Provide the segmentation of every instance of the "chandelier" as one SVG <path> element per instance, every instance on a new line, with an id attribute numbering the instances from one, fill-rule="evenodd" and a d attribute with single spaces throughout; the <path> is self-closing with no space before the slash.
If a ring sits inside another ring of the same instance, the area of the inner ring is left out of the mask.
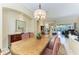
<path id="1" fill-rule="evenodd" d="M 34 15 L 34 19 L 38 20 L 42 19 L 46 19 L 46 11 L 42 9 L 41 8 L 41 4 L 39 4 L 39 9 L 35 10 Z"/>

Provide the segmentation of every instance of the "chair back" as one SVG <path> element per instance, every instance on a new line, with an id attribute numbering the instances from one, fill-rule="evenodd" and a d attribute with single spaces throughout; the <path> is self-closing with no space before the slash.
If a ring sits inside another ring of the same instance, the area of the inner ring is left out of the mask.
<path id="1" fill-rule="evenodd" d="M 57 37 L 55 41 L 52 53 L 53 55 L 57 55 L 61 44 L 60 42 L 60 38 Z"/>
<path id="2" fill-rule="evenodd" d="M 54 44 L 57 37 L 57 35 L 53 37 L 48 46 L 48 48 L 53 49 Z"/>
<path id="3" fill-rule="evenodd" d="M 30 32 L 29 35 L 31 37 L 29 38 L 34 37 L 34 33 Z"/>
<path id="4" fill-rule="evenodd" d="M 22 34 L 22 39 L 26 39 L 29 38 L 29 33 L 26 33 Z"/>

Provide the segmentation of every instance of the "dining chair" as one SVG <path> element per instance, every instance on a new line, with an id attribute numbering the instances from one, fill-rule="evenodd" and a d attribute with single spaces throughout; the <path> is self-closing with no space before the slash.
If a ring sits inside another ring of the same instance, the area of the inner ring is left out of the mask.
<path id="1" fill-rule="evenodd" d="M 26 33 L 22 34 L 22 39 L 28 39 L 29 37 L 29 33 Z"/>
<path id="2" fill-rule="evenodd" d="M 52 53 L 52 55 L 58 55 L 58 52 L 61 44 L 60 40 L 61 39 L 57 37 L 55 41 Z"/>
<path id="3" fill-rule="evenodd" d="M 55 35 L 51 40 L 48 45 L 49 50 L 50 49 L 53 49 L 54 44 L 57 37 L 57 35 Z"/>
<path id="4" fill-rule="evenodd" d="M 30 38 L 33 37 L 34 37 L 34 33 L 30 32 L 29 33 Z"/>
<path id="5" fill-rule="evenodd" d="M 53 46 L 53 49 L 46 48 L 45 53 L 44 51 L 43 55 L 58 55 L 58 52 L 61 44 L 60 40 L 61 39 L 57 37 L 55 40 L 55 42 Z"/>
<path id="6" fill-rule="evenodd" d="M 53 37 L 50 42 L 48 46 L 45 50 L 43 54 L 44 55 L 51 55 L 53 50 L 53 47 L 55 43 L 55 41 L 57 37 L 57 35 Z"/>

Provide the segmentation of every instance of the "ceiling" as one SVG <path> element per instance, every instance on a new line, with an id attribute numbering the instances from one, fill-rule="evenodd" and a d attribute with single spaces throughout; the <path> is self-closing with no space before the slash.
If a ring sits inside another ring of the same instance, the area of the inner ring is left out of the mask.
<path id="1" fill-rule="evenodd" d="M 77 3 L 41 3 L 42 9 L 46 10 L 48 18 L 53 19 L 51 18 L 56 18 L 68 16 L 72 16 L 77 15 L 78 17 L 79 13 L 79 4 Z M 33 12 L 37 9 L 38 9 L 38 7 L 39 3 L 23 3 L 19 5 L 24 6 L 22 7 L 26 8 Z"/>

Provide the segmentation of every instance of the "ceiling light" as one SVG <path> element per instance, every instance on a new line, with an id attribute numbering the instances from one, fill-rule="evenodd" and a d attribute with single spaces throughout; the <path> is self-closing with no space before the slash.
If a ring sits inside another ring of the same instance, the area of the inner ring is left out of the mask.
<path id="1" fill-rule="evenodd" d="M 46 11 L 42 9 L 41 8 L 41 4 L 39 4 L 39 9 L 35 10 L 34 15 L 34 19 L 38 20 L 42 19 L 46 19 Z"/>

